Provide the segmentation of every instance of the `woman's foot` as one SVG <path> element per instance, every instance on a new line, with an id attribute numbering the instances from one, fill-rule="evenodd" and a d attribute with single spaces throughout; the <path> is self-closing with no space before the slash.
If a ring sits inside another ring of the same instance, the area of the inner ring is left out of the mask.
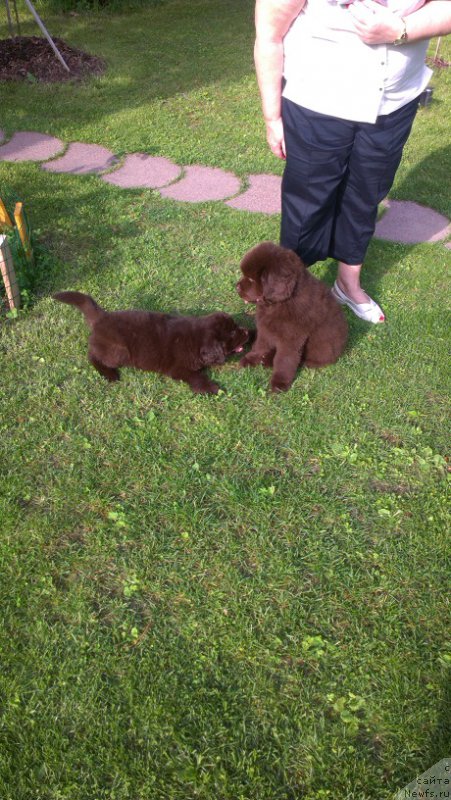
<path id="1" fill-rule="evenodd" d="M 373 300 L 359 287 L 352 292 L 352 297 L 342 289 L 337 280 L 334 284 L 332 291 L 334 296 L 340 304 L 348 306 L 353 312 L 357 316 L 365 321 L 377 324 L 385 322 L 385 317 L 383 312 L 377 303 Z"/>

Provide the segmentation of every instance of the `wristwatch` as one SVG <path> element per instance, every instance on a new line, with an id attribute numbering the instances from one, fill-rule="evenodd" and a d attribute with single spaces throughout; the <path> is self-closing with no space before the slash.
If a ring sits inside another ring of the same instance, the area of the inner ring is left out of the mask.
<path id="1" fill-rule="evenodd" d="M 407 42 L 408 38 L 408 36 L 406 28 L 406 20 L 402 17 L 401 16 L 401 21 L 403 25 L 403 28 L 401 33 L 399 37 L 395 39 L 392 43 L 392 45 L 398 46 L 403 44 Z"/>

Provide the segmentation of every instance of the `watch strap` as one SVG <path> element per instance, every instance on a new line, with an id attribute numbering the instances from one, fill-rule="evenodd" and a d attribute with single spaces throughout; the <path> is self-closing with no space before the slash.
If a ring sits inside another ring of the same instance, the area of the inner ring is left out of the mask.
<path id="1" fill-rule="evenodd" d="M 406 20 L 402 17 L 401 16 L 401 21 L 403 25 L 402 31 L 399 37 L 395 39 L 392 43 L 394 46 L 398 46 L 403 44 L 407 42 L 408 38 Z"/>

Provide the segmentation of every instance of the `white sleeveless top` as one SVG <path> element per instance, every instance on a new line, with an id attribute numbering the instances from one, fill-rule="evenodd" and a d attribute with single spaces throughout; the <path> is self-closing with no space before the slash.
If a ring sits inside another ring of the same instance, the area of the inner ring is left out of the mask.
<path id="1" fill-rule="evenodd" d="M 283 96 L 311 110 L 345 119 L 362 122 L 375 122 L 378 115 L 391 113 L 415 98 L 422 92 L 429 82 L 432 72 L 424 63 L 429 40 L 416 41 L 398 46 L 388 45 L 367 45 L 360 40 L 355 31 L 352 18 L 346 6 L 332 0 L 306 0 L 305 6 L 291 26 L 284 39 L 284 77 L 286 81 Z"/>

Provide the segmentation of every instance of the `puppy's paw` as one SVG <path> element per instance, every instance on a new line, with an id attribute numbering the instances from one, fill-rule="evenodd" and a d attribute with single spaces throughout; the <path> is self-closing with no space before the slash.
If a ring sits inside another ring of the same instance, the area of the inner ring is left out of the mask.
<path id="1" fill-rule="evenodd" d="M 219 385 L 213 382 L 211 382 L 204 390 L 200 390 L 204 392 L 204 393 L 217 395 L 220 389 Z"/>
<path id="2" fill-rule="evenodd" d="M 276 376 L 271 379 L 270 386 L 272 393 L 284 392 L 288 391 L 292 384 L 292 382 Z"/>
<path id="3" fill-rule="evenodd" d="M 212 394 L 217 395 L 220 389 L 219 385 L 213 382 L 208 380 L 209 381 L 204 381 L 200 383 L 196 383 L 195 385 L 191 384 L 191 388 L 195 393 L 206 394 Z"/>
<path id="4" fill-rule="evenodd" d="M 240 359 L 239 366 L 242 367 L 249 367 L 256 366 L 262 363 L 262 355 L 258 353 L 254 353 L 252 352 L 247 353 L 244 357 Z"/>
<path id="5" fill-rule="evenodd" d="M 267 353 L 263 356 L 261 360 L 261 364 L 266 367 L 272 367 L 274 358 L 274 351 L 270 351 L 272 352 Z"/>

